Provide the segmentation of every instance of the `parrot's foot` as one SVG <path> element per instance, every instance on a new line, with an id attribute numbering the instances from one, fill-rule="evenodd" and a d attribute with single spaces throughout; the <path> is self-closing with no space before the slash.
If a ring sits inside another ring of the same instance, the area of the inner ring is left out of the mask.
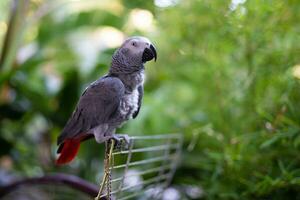
<path id="1" fill-rule="evenodd" d="M 122 134 L 113 134 L 111 138 L 112 140 L 113 138 L 116 142 L 115 149 L 128 149 L 129 147 L 130 141 L 130 137 L 128 135 Z"/>

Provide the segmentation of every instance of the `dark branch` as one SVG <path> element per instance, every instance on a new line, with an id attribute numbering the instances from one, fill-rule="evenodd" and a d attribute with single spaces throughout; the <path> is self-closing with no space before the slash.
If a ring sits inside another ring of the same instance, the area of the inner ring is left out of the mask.
<path id="1" fill-rule="evenodd" d="M 16 190 L 21 186 L 32 185 L 51 184 L 62 184 L 69 187 L 82 192 L 92 197 L 96 196 L 98 192 L 98 188 L 97 186 L 82 179 L 78 177 L 72 175 L 62 174 L 55 174 L 51 175 L 47 175 L 42 177 L 32 178 L 24 178 L 26 179 L 16 181 L 5 186 L 1 186 L 0 189 L 0 198 L 15 190 Z M 102 198 L 102 200 L 104 200 L 107 198 Z"/>

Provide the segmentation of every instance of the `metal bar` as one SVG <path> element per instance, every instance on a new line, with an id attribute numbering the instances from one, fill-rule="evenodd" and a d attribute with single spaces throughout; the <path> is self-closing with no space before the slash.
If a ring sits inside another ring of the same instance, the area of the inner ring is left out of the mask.
<path id="1" fill-rule="evenodd" d="M 133 188 L 137 186 L 143 185 L 143 186 L 154 182 L 162 180 L 169 177 L 167 176 L 169 175 L 165 174 L 163 175 L 159 177 L 159 176 L 149 179 L 145 181 L 143 181 L 137 185 L 129 186 L 122 188 L 122 192 L 123 191 Z"/>
<path id="2" fill-rule="evenodd" d="M 166 158 L 163 156 L 159 157 L 143 160 L 134 162 L 128 164 L 128 166 L 133 166 L 141 165 L 145 164 L 152 163 L 164 160 Z M 111 167 L 111 169 L 115 169 L 122 168 L 127 166 L 126 164 L 121 164 L 123 165 L 119 165 Z M 173 158 L 176 155 L 170 155 L 167 159 L 169 160 Z"/>
<path id="3" fill-rule="evenodd" d="M 124 187 L 121 190 L 123 191 L 128 190 L 135 187 L 142 185 L 144 186 L 145 185 L 161 180 L 168 178 L 168 176 L 169 175 L 165 174 L 159 177 L 158 176 L 147 180 L 146 181 L 142 181 L 142 182 L 136 185 Z M 115 194 L 120 190 L 114 190 L 116 191 L 112 191 L 111 194 L 111 195 Z M 108 194 L 104 194 L 99 197 L 104 197 Z"/>
<path id="4" fill-rule="evenodd" d="M 133 153 L 147 152 L 156 151 L 166 150 L 169 149 L 178 148 L 179 143 L 178 145 L 178 143 L 176 144 L 169 145 L 171 144 L 163 145 L 161 145 L 150 147 L 141 148 L 130 150 L 132 154 Z M 125 150 L 125 151 L 114 152 L 113 155 L 125 154 L 129 153 L 129 150 Z"/>
<path id="5" fill-rule="evenodd" d="M 171 169 L 171 173 L 170 171 L 169 176 L 166 182 L 166 185 L 164 186 L 168 186 L 170 184 L 173 177 L 175 173 L 177 166 L 179 163 L 179 161 L 180 159 L 175 160 L 175 158 L 172 164 L 173 164 L 173 165 Z M 176 155 L 180 158 L 181 158 L 182 152 L 183 139 L 182 135 L 180 135 L 179 144 L 179 146 L 176 151 L 175 154 Z"/>
<path id="6" fill-rule="evenodd" d="M 168 159 L 168 155 L 170 155 L 171 151 L 170 153 L 170 149 L 166 149 L 164 153 L 165 159 L 162 164 L 162 166 L 168 162 L 167 157 Z M 158 176 L 162 176 L 164 174 L 164 170 L 162 167 L 161 170 L 159 172 Z M 171 141 L 172 142 L 170 138 L 168 139 L 167 140 L 168 145 L 170 145 Z M 164 184 L 166 184 L 168 179 L 166 179 Z M 157 181 L 156 184 L 157 186 L 159 183 L 159 181 Z"/>
<path id="7" fill-rule="evenodd" d="M 145 190 L 147 189 L 143 190 L 139 192 L 134 193 L 124 197 L 123 197 L 118 200 L 126 200 L 136 196 L 143 195 L 141 194 L 145 193 Z"/>
<path id="8" fill-rule="evenodd" d="M 151 188 L 152 187 L 149 187 L 145 188 L 142 190 L 138 192 L 133 193 L 119 199 L 120 200 L 126 200 L 131 198 L 137 196 L 144 194 L 145 192 Z M 150 197 L 153 199 L 153 196 Z M 155 196 L 157 197 L 157 193 Z"/>
<path id="9" fill-rule="evenodd" d="M 162 139 L 173 138 L 180 139 L 182 137 L 181 134 L 167 134 L 163 135 L 158 135 L 142 136 L 134 136 L 130 137 L 131 139 L 138 140 L 146 140 L 151 139 L 149 140 L 154 139 L 152 140 L 157 139 Z"/>
<path id="10" fill-rule="evenodd" d="M 162 167 L 158 167 L 142 171 L 143 172 L 139 172 L 131 174 L 128 176 L 125 175 L 125 179 L 126 178 L 134 176 L 137 176 L 144 175 L 149 173 L 158 172 L 163 168 L 165 170 L 172 169 L 170 168 L 174 165 L 169 164 L 171 165 L 167 165 Z M 123 176 L 122 177 L 116 178 L 111 181 L 113 182 L 117 182 L 122 180 Z"/>
<path id="11" fill-rule="evenodd" d="M 121 195 L 122 194 L 122 190 L 121 190 L 123 186 L 123 182 L 124 180 L 129 167 L 129 164 L 131 160 L 132 155 L 132 151 L 134 144 L 134 140 L 130 140 L 130 146 L 128 152 L 127 150 L 128 154 L 126 164 L 126 166 L 124 170 L 122 178 L 119 186 L 119 190 L 120 194 L 118 195 Z"/>
<path id="12" fill-rule="evenodd" d="M 118 200 L 122 200 L 134 197 L 135 196 L 139 195 L 145 192 L 146 189 L 147 191 L 147 188 L 142 189 L 140 192 L 138 192 L 134 193 L 127 196 L 123 197 L 120 199 Z M 118 192 L 116 191 L 111 192 L 114 194 L 115 194 Z M 105 195 L 103 195 L 100 197 L 105 197 Z"/>

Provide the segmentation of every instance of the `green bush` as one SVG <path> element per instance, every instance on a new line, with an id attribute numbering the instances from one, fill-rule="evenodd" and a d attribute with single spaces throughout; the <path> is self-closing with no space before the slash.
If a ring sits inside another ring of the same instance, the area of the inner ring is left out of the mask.
<path id="1" fill-rule="evenodd" d="M 128 35 L 139 34 L 149 36 L 158 48 L 158 62 L 149 64 L 146 69 L 147 77 L 143 105 L 139 118 L 126 124 L 119 132 L 138 134 L 158 134 L 170 132 L 182 132 L 185 137 L 183 158 L 172 184 L 179 186 L 196 185 L 203 188 L 206 199 L 300 199 L 300 160 L 298 154 L 300 146 L 300 67 L 299 63 L 300 47 L 300 4 L 297 0 L 279 1 L 222 1 L 197 0 L 193 1 L 179 1 L 173 5 L 163 8 L 141 1 L 113 1 L 93 7 L 86 6 L 93 1 L 74 3 L 77 7 L 69 3 L 56 5 L 48 2 L 54 9 L 38 20 L 31 23 L 25 28 L 22 46 L 27 45 L 27 49 L 19 48 L 18 54 L 34 50 L 24 62 L 16 60 L 10 68 L 0 75 L 1 84 L 0 125 L 1 158 L 9 156 L 13 163 L 9 170 L 24 175 L 36 175 L 47 172 L 62 171 L 76 174 L 94 182 L 95 174 L 99 172 L 97 168 L 104 149 L 92 141 L 83 144 L 78 157 L 73 165 L 62 168 L 56 168 L 53 163 L 56 146 L 56 138 L 72 111 L 80 94 L 88 83 L 103 75 L 108 69 L 113 48 L 107 48 L 95 54 L 92 64 L 85 62 L 85 57 L 75 50 L 87 39 L 101 27 L 110 26 Z M 152 29 L 142 30 L 130 25 L 131 13 L 137 9 L 145 9 L 153 15 Z M 32 13 L 47 2 L 31 1 L 26 19 L 31 19 Z M 1 10 L 7 10 L 6 6 L 0 6 Z"/>

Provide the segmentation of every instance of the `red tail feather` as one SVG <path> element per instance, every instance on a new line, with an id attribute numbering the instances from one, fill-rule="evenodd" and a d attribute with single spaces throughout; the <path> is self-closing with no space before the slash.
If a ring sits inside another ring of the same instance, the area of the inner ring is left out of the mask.
<path id="1" fill-rule="evenodd" d="M 59 157 L 56 161 L 56 164 L 59 165 L 65 164 L 73 160 L 77 153 L 79 149 L 80 145 L 81 139 L 66 139 L 62 145 L 63 145 L 62 148 L 61 153 Z"/>

